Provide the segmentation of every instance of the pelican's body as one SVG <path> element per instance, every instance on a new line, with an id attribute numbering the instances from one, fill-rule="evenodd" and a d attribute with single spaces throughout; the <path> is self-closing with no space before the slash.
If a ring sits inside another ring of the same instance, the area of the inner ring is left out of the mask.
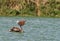
<path id="1" fill-rule="evenodd" d="M 8 31 L 12 32 L 10 31 L 15 32 L 24 32 L 23 29 L 16 27 L 14 27 Z"/>
<path id="2" fill-rule="evenodd" d="M 20 27 L 21 28 L 15 27 L 14 27 L 8 31 L 17 32 L 24 32 L 21 26 L 23 26 L 25 23 L 25 21 L 19 21 L 18 24 Z"/>

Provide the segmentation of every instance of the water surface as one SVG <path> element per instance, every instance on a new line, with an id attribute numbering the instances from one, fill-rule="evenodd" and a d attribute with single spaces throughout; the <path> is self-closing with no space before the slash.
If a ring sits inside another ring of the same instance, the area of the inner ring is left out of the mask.
<path id="1" fill-rule="evenodd" d="M 60 18 L 40 18 L 28 17 L 30 18 L 26 17 L 0 17 L 0 41 L 60 41 Z M 16 22 L 17 20 L 21 20 L 24 19 L 26 20 L 26 23 L 23 27 L 23 28 L 25 32 L 23 33 L 13 32 L 9 32 L 9 28 L 10 29 L 14 26 L 15 26 L 19 27 L 17 23 Z"/>

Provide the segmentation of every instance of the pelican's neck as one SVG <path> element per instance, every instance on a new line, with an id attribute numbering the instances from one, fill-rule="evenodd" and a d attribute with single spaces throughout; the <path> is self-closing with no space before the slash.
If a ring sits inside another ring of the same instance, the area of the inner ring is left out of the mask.
<path id="1" fill-rule="evenodd" d="M 21 32 L 24 32 L 22 27 L 20 25 Z"/>
<path id="2" fill-rule="evenodd" d="M 20 26 L 21 31 L 22 29 L 22 27 Z"/>

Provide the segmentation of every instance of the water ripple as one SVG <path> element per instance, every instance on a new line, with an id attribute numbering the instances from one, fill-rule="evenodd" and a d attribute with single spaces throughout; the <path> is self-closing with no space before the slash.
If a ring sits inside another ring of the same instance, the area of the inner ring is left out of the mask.
<path id="1" fill-rule="evenodd" d="M 60 41 L 60 18 L 32 18 L 18 17 L 12 17 L 14 18 L 10 17 L 0 17 L 1 21 L 0 19 L 0 41 Z M 8 30 L 14 26 L 18 26 L 16 23 L 17 20 L 22 20 L 20 19 L 25 19 L 26 21 L 26 23 L 23 27 L 23 28 L 25 32 L 23 33 L 9 32 Z"/>

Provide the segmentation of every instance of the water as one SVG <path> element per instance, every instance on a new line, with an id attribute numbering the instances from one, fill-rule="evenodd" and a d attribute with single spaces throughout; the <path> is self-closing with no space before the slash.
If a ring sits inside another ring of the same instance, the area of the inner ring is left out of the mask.
<path id="1" fill-rule="evenodd" d="M 60 18 L 38 18 L 28 17 L 30 18 L 26 17 L 0 17 L 0 41 L 60 41 Z M 26 23 L 23 27 L 23 28 L 25 32 L 24 33 L 14 32 L 9 32 L 9 28 L 10 29 L 14 26 L 15 26 L 19 27 L 16 22 L 17 20 L 21 20 L 24 19 L 26 20 Z"/>

